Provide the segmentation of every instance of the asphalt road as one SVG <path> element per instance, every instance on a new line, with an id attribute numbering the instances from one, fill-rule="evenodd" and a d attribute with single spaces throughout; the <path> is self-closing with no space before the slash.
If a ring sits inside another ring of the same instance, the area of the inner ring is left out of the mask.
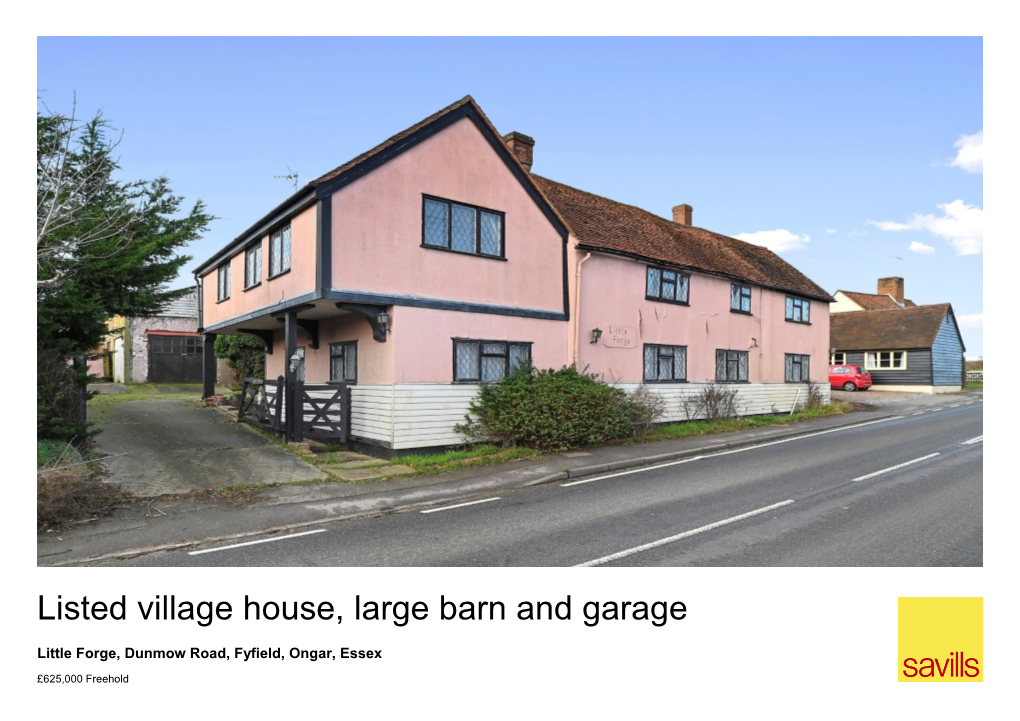
<path id="1" fill-rule="evenodd" d="M 982 404 L 972 395 L 958 405 L 920 412 L 905 409 L 901 417 L 841 429 L 668 464 L 502 494 L 498 499 L 475 499 L 471 503 L 334 523 L 292 534 L 268 536 L 240 546 L 224 543 L 108 564 L 146 566 L 537 566 L 608 565 L 663 566 L 982 566 L 982 440 Z"/>

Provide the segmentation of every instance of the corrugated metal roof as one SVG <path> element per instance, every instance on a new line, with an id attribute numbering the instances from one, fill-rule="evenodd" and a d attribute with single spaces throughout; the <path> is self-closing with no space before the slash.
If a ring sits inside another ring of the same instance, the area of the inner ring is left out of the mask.
<path id="1" fill-rule="evenodd" d="M 194 318 L 198 318 L 198 312 L 197 289 L 192 289 L 189 293 L 175 300 L 169 302 L 162 311 L 156 314 L 157 317 L 171 317 Z"/>

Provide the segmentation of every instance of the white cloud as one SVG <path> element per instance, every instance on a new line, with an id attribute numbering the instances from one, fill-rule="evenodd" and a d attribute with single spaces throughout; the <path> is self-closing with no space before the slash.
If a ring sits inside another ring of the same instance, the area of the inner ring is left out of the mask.
<path id="1" fill-rule="evenodd" d="M 951 243 L 958 255 L 971 255 L 980 254 L 983 249 L 983 209 L 978 206 L 967 205 L 961 199 L 936 206 L 943 211 L 942 217 L 929 214 L 915 214 L 905 223 L 893 221 L 868 221 L 868 223 L 882 230 L 895 232 L 911 230 L 924 230 Z"/>
<path id="2" fill-rule="evenodd" d="M 936 248 L 914 240 L 908 248 L 909 251 L 922 255 L 930 255 L 934 254 Z"/>
<path id="3" fill-rule="evenodd" d="M 737 239 L 757 245 L 766 247 L 775 252 L 803 249 L 810 240 L 808 235 L 798 235 L 784 229 L 771 230 L 761 231 L 753 233 L 742 233 L 735 236 Z"/>
<path id="4" fill-rule="evenodd" d="M 961 315 L 957 315 L 956 318 L 958 323 L 961 328 L 968 329 L 983 330 L 983 313 L 977 313 L 979 314 Z"/>
<path id="5" fill-rule="evenodd" d="M 847 237 L 853 237 L 864 236 L 869 234 L 867 230 L 856 229 L 846 233 Z"/>
<path id="6" fill-rule="evenodd" d="M 825 229 L 825 232 L 828 234 L 834 234 L 838 231 L 835 229 Z"/>
<path id="7" fill-rule="evenodd" d="M 971 135 L 961 135 L 954 145 L 957 150 L 956 157 L 949 161 L 948 165 L 960 168 L 966 172 L 978 174 L 983 173 L 983 130 Z"/>

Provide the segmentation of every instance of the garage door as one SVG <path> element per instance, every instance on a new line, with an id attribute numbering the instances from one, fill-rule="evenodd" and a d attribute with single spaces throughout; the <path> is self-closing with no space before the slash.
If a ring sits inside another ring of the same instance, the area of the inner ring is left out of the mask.
<path id="1" fill-rule="evenodd" d="M 150 333 L 148 337 L 149 341 L 149 364 L 148 381 L 155 383 L 202 383 L 202 363 L 203 339 L 199 336 L 169 335 Z"/>

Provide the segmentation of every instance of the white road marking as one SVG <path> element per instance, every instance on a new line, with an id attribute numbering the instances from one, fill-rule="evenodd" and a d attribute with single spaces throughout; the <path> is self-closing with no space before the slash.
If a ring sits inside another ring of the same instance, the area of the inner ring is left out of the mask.
<path id="1" fill-rule="evenodd" d="M 912 414 L 913 415 L 920 415 L 924 413 L 926 411 L 920 411 Z"/>
<path id="2" fill-rule="evenodd" d="M 895 416 L 889 418 L 836 428 L 805 435 L 788 438 L 721 452 L 697 456 L 676 461 L 619 472 L 561 484 L 561 487 L 565 487 L 637 473 L 651 471 L 704 459 L 752 450 L 765 447 L 818 436 L 840 431 L 853 429 L 903 418 L 903 416 Z"/>
<path id="3" fill-rule="evenodd" d="M 453 509 L 492 501 L 499 500 L 499 496 L 485 499 L 463 503 L 420 511 L 422 513 L 431 513 Z"/>
<path id="4" fill-rule="evenodd" d="M 951 405 L 947 406 L 950 408 L 960 407 L 958 406 L 962 404 L 953 404 Z"/>
<path id="5" fill-rule="evenodd" d="M 794 500 L 785 501 L 719 521 L 685 532 L 626 550 L 607 556 L 577 565 L 576 567 L 593 567 L 617 560 L 648 550 L 687 538 L 751 517 L 792 504 Z"/>
<path id="6" fill-rule="evenodd" d="M 327 529 L 317 529 L 308 531 L 283 535 L 276 537 L 246 542 L 225 546 L 209 549 L 188 552 L 189 555 L 198 555 L 208 553 L 233 549 L 242 547 L 283 540 L 324 532 Z"/>
<path id="7" fill-rule="evenodd" d="M 853 482 L 863 481 L 892 471 L 941 455 L 938 453 L 933 453 L 926 456 L 909 461 L 904 463 L 853 479 Z"/>
<path id="8" fill-rule="evenodd" d="M 963 442 L 962 444 L 966 445 L 973 444 L 981 442 L 983 442 L 983 435 Z"/>

